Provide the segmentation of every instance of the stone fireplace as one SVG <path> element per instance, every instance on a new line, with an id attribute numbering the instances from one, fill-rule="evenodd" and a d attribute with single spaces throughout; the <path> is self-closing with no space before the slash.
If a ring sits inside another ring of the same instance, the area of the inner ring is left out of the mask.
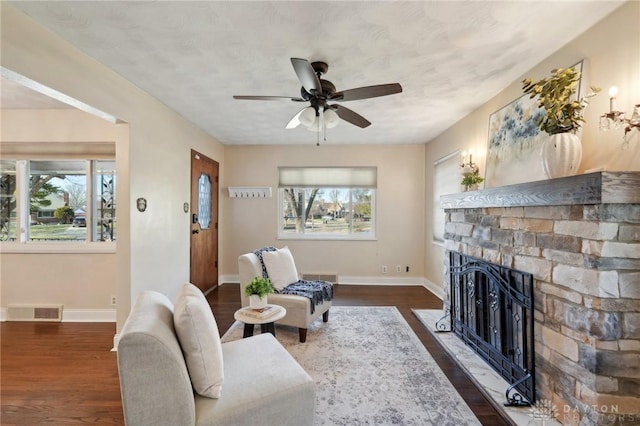
<path id="1" fill-rule="evenodd" d="M 600 172 L 445 196 L 440 200 L 446 214 L 445 248 L 448 252 L 459 252 L 500 265 L 534 274 L 535 393 L 538 400 L 551 401 L 556 407 L 559 420 L 566 424 L 596 425 L 611 424 L 640 424 L 640 172 Z M 445 310 L 449 304 L 449 282 L 445 282 Z"/>

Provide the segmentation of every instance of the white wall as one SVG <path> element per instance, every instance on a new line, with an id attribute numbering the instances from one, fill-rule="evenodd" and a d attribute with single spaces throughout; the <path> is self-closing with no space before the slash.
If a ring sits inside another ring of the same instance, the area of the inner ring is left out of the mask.
<path id="1" fill-rule="evenodd" d="M 525 76 L 536 80 L 548 75 L 551 69 L 570 66 L 586 58 L 589 84 L 602 87 L 603 91 L 592 99 L 585 113 L 585 122 L 582 133 L 583 157 L 579 172 L 601 167 L 611 171 L 617 170 L 640 171 L 640 138 L 637 131 L 629 143 L 633 149 L 622 151 L 622 131 L 602 132 L 598 130 L 599 115 L 609 111 L 608 88 L 614 85 L 618 86 L 620 91 L 617 101 L 618 108 L 631 114 L 634 104 L 640 103 L 640 2 L 631 1 L 627 3 L 567 45 L 551 55 L 484 105 L 473 112 L 427 144 L 425 152 L 426 172 L 426 199 L 431 200 L 433 192 L 431 184 L 434 161 L 451 152 L 471 148 L 481 155 L 474 155 L 474 161 L 480 164 L 481 173 L 485 172 L 485 158 L 487 146 L 489 115 L 523 95 L 521 81 Z M 441 285 L 444 271 L 443 261 L 444 253 L 442 246 L 432 243 L 432 213 L 427 209 L 425 272 L 427 279 Z"/>
<path id="2" fill-rule="evenodd" d="M 377 145 L 339 146 L 334 145 L 268 146 L 227 146 L 225 154 L 225 183 L 222 194 L 224 209 L 222 226 L 227 232 L 222 241 L 226 254 L 222 267 L 222 274 L 237 275 L 237 256 L 265 245 L 283 246 L 287 245 L 292 249 L 299 272 L 337 273 L 343 282 L 347 280 L 374 283 L 421 282 L 423 275 L 424 242 L 421 237 L 424 231 L 424 145 L 383 146 Z M 376 241 L 319 241 L 277 240 L 278 211 L 277 200 L 278 166 L 378 166 L 378 186 L 376 198 Z M 265 199 L 228 198 L 227 186 L 271 186 L 275 196 Z M 396 273 L 395 265 L 410 265 L 410 272 Z M 388 274 L 382 274 L 381 265 L 388 265 Z"/>
<path id="3" fill-rule="evenodd" d="M 129 311 L 129 304 L 141 290 L 155 289 L 173 298 L 182 282 L 189 280 L 189 215 L 183 212 L 183 203 L 189 201 L 190 181 L 190 150 L 195 149 L 220 163 L 223 172 L 224 149 L 222 145 L 189 122 L 135 86 L 53 34 L 7 3 L 1 2 L 1 30 L 2 66 L 108 113 L 129 124 L 128 145 L 117 157 L 119 183 L 124 193 L 118 192 L 118 237 L 116 258 L 118 298 L 118 329 L 122 326 Z M 149 207 L 144 214 L 133 209 L 137 197 L 147 197 Z M 121 173 L 120 166 L 127 168 Z"/>

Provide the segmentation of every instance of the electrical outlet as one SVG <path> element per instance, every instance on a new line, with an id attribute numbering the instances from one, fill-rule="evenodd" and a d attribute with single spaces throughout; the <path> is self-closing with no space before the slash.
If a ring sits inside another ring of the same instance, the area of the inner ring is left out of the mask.
<path id="1" fill-rule="evenodd" d="M 110 300 L 111 307 L 112 306 L 116 306 L 117 300 L 115 295 L 111 295 Z"/>
<path id="2" fill-rule="evenodd" d="M 402 266 L 398 265 L 396 267 L 396 272 L 399 273 L 401 272 L 401 267 Z"/>
<path id="3" fill-rule="evenodd" d="M 384 265 L 382 267 L 382 273 L 386 274 L 387 272 L 387 267 L 388 266 Z"/>

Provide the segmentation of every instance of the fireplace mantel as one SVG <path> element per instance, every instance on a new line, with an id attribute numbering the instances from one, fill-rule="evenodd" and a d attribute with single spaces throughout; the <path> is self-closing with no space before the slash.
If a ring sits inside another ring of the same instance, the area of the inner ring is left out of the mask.
<path id="1" fill-rule="evenodd" d="M 599 204 L 619 204 L 640 203 L 640 172 L 596 172 L 592 173 L 560 178 L 519 184 L 442 196 L 440 200 L 443 209 L 456 209 L 494 207 L 545 206 Z"/>

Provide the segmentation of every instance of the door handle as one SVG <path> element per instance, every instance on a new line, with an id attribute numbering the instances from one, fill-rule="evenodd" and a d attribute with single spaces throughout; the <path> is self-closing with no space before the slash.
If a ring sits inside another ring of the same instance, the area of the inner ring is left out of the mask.
<path id="1" fill-rule="evenodd" d="M 192 234 L 198 234 L 199 232 L 199 230 L 197 229 L 192 229 Z"/>
<path id="2" fill-rule="evenodd" d="M 198 223 L 198 217 L 196 213 L 193 213 L 192 216 L 192 223 L 194 224 Z"/>

